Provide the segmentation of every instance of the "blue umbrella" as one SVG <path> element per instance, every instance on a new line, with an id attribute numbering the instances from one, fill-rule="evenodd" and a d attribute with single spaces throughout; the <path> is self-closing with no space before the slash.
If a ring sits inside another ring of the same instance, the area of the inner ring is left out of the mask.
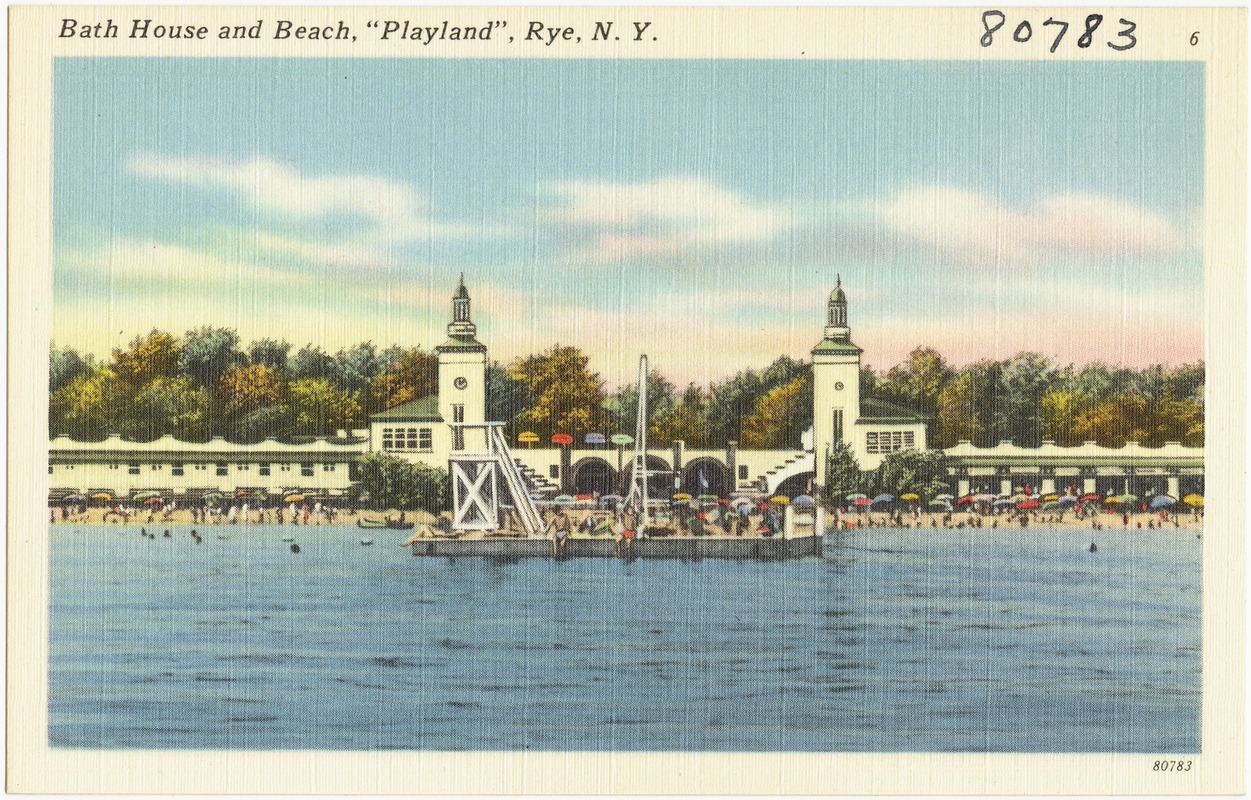
<path id="1" fill-rule="evenodd" d="M 603 434 L 593 432 L 585 435 L 584 442 L 591 445 L 601 445 L 606 443 L 606 440 Z"/>
<path id="2" fill-rule="evenodd" d="M 792 505 L 815 505 L 814 499 L 808 495 L 804 494 L 794 498 L 792 501 Z"/>
<path id="3" fill-rule="evenodd" d="M 994 502 L 993 505 L 994 507 L 999 508 L 1011 506 L 1015 506 L 1015 501 L 1008 499 L 1001 499 Z"/>
<path id="4" fill-rule="evenodd" d="M 875 504 L 880 503 L 888 503 L 894 501 L 894 496 L 887 494 L 881 494 L 874 498 L 872 502 Z"/>
<path id="5" fill-rule="evenodd" d="M 1150 502 L 1149 507 L 1152 510 L 1159 510 L 1174 505 L 1176 501 L 1175 499 L 1166 495 L 1159 495 Z"/>
<path id="6" fill-rule="evenodd" d="M 1076 506 L 1078 501 L 1077 498 L 1070 496 L 1063 496 L 1057 502 L 1058 506 L 1061 508 Z"/>

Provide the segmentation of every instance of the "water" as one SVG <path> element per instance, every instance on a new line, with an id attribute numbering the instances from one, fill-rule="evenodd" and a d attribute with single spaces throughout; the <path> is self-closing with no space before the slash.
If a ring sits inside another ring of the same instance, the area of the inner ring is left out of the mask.
<path id="1" fill-rule="evenodd" d="M 992 530 L 857 530 L 827 537 L 824 557 L 779 563 L 580 560 L 502 562 L 413 558 L 399 546 L 403 532 L 369 531 L 377 544 L 364 548 L 351 528 L 297 528 L 298 556 L 279 540 L 293 528 L 200 528 L 206 541 L 196 546 L 182 526 L 171 539 L 142 540 L 136 529 L 76 527 L 54 529 L 51 544 L 50 741 L 55 748 L 534 750 L 1198 752 L 1200 741 L 1200 539 L 1188 531 Z"/>

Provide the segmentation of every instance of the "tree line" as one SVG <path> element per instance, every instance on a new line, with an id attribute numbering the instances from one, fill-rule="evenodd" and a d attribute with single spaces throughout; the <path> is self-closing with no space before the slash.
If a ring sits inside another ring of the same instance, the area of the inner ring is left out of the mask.
<path id="1" fill-rule="evenodd" d="M 50 435 L 96 441 L 114 433 L 135 441 L 150 441 L 167 434 L 193 442 L 219 436 L 238 443 L 332 435 L 366 425 L 369 415 L 437 392 L 437 354 L 422 348 L 378 347 L 366 341 L 331 354 L 311 344 L 296 350 L 287 342 L 264 338 L 244 347 L 233 329 L 202 327 L 178 336 L 156 329 L 113 351 L 108 361 L 53 344 L 50 354 Z M 928 417 L 930 447 L 949 447 L 964 439 L 985 447 L 1007 438 L 1028 447 L 1049 439 L 1065 446 L 1091 440 L 1110 447 L 1136 440 L 1151 447 L 1169 441 L 1203 445 L 1204 363 L 1136 370 L 1099 364 L 1059 365 L 1036 353 L 954 367 L 933 349 L 922 347 L 882 374 L 864 366 L 860 375 L 861 394 L 905 406 Z M 720 448 L 733 439 L 746 449 L 798 448 L 812 420 L 812 364 L 783 356 L 761 370 L 748 369 L 706 387 L 692 383 L 681 388 L 657 372 L 650 372 L 647 385 L 648 443 L 660 447 L 681 439 L 691 448 Z M 531 431 L 546 443 L 554 433 L 569 433 L 580 443 L 587 433 L 634 435 L 640 393 L 634 384 L 610 390 L 580 349 L 559 344 L 545 351 L 487 367 L 487 418 L 505 422 L 509 437 Z"/>

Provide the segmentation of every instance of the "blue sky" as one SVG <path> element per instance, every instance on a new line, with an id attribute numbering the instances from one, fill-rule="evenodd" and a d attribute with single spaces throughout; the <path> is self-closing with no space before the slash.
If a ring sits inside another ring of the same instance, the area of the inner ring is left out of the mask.
<path id="1" fill-rule="evenodd" d="M 869 363 L 888 368 L 918 344 L 932 344 L 956 363 L 1033 349 L 1066 362 L 1177 363 L 1202 358 L 1203 77 L 1201 64 L 1176 63 L 274 59 L 61 58 L 56 61 L 54 100 L 54 340 L 101 354 L 156 326 L 178 333 L 201 324 L 236 326 L 245 341 L 267 335 L 331 350 L 362 340 L 431 347 L 441 341 L 456 277 L 465 272 L 482 338 L 502 361 L 561 342 L 581 346 L 610 383 L 629 379 L 640 351 L 673 379 L 707 381 L 787 354 L 802 358 L 820 337 L 825 298 L 839 273 L 850 296 L 853 335 Z"/>

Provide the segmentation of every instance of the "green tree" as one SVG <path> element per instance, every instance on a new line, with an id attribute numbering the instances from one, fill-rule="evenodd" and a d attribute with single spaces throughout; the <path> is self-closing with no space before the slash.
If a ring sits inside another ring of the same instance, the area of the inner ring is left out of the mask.
<path id="1" fill-rule="evenodd" d="M 672 419 L 677 403 L 674 385 L 659 372 L 649 371 L 647 378 L 648 446 L 666 446 L 673 442 Z M 619 389 L 613 397 L 617 401 L 612 407 L 615 412 L 613 427 L 616 432 L 633 436 L 636 431 L 636 421 L 639 408 L 639 394 L 637 384 L 627 384 Z"/>
<path id="2" fill-rule="evenodd" d="M 355 500 L 365 502 L 373 509 L 422 510 L 436 514 L 448 510 L 450 493 L 448 476 L 444 470 L 414 463 L 389 455 L 370 453 L 362 456 L 357 463 L 358 482 L 352 487 L 351 495 Z"/>
<path id="3" fill-rule="evenodd" d="M 931 415 L 937 412 L 939 398 L 946 385 L 954 377 L 954 372 L 938 352 L 928 347 L 918 347 L 911 352 L 906 362 L 889 370 L 885 378 L 878 382 L 873 392 L 876 396 L 895 401 Z"/>
<path id="4" fill-rule="evenodd" d="M 390 409 L 407 402 L 438 393 L 438 357 L 417 347 L 400 351 L 386 370 L 374 378 L 371 384 L 369 408 L 375 412 Z"/>
<path id="5" fill-rule="evenodd" d="M 79 441 L 100 441 L 116 431 L 117 420 L 124 415 L 135 390 L 122 381 L 108 368 L 99 368 L 89 373 L 83 373 L 52 394 L 50 400 L 49 429 L 52 436 L 64 435 Z"/>
<path id="6" fill-rule="evenodd" d="M 137 337 L 131 341 L 127 349 L 116 349 L 112 351 L 113 362 L 111 366 L 113 373 L 121 380 L 136 388 L 144 386 L 155 379 L 168 377 L 174 374 L 179 362 L 179 346 L 172 335 L 154 328 L 147 336 Z"/>
<path id="7" fill-rule="evenodd" d="M 339 429 L 350 430 L 362 422 L 362 410 L 355 396 L 325 378 L 304 378 L 292 382 L 288 389 L 295 426 L 300 435 L 332 436 Z"/>
<path id="8" fill-rule="evenodd" d="M 289 360 L 288 375 L 291 380 L 298 380 L 304 378 L 322 378 L 337 379 L 337 367 L 334 359 L 320 347 L 310 344 L 306 344 Z"/>
<path id="9" fill-rule="evenodd" d="M 152 380 L 139 390 L 118 414 L 115 424 L 122 436 L 133 440 L 150 441 L 165 435 L 188 441 L 202 441 L 207 438 L 209 419 L 209 393 L 198 387 L 185 375 L 171 378 L 159 377 Z"/>
<path id="10" fill-rule="evenodd" d="M 668 442 L 683 440 L 687 447 L 702 449 L 710 446 L 710 432 L 706 414 L 708 405 L 707 397 L 701 388 L 692 382 L 685 390 L 670 414 L 660 421 L 659 439 Z"/>
<path id="11" fill-rule="evenodd" d="M 938 450 L 906 450 L 887 455 L 874 473 L 872 482 L 874 493 L 886 492 L 897 498 L 906 492 L 915 492 L 926 500 L 949 490 L 946 454 Z"/>
<path id="12" fill-rule="evenodd" d="M 798 374 L 787 384 L 770 390 L 760 399 L 751 415 L 744 419 L 741 430 L 743 447 L 747 449 L 800 448 L 803 432 L 812 426 L 812 374 L 809 370 Z"/>
<path id="13" fill-rule="evenodd" d="M 53 342 L 50 346 L 49 371 L 49 386 L 50 392 L 55 392 L 80 376 L 91 372 L 95 367 L 93 357 L 89 355 L 84 357 L 71 347 L 59 348 Z"/>
<path id="14" fill-rule="evenodd" d="M 994 411 L 994 427 L 997 438 L 1001 440 L 1013 440 L 1021 447 L 1038 447 L 1042 438 L 1042 423 L 1040 415 L 1040 400 L 1049 387 L 1053 369 L 1049 359 L 1035 353 L 1021 353 L 1002 364 L 999 374 L 998 390 Z"/>
<path id="15" fill-rule="evenodd" d="M 223 374 L 246 363 L 246 357 L 239 348 L 240 342 L 238 333 L 232 329 L 226 328 L 201 327 L 187 332 L 180 343 L 178 353 L 178 370 L 204 388 L 212 389 Z"/>
<path id="16" fill-rule="evenodd" d="M 344 390 L 359 397 L 367 397 L 374 378 L 382 371 L 375 346 L 368 342 L 363 342 L 348 348 L 339 350 L 334 357 L 335 366 L 334 377 Z"/>
<path id="17" fill-rule="evenodd" d="M 265 338 L 252 343 L 248 349 L 248 359 L 251 364 L 265 366 L 281 375 L 286 376 L 288 372 L 289 354 L 292 346 L 288 342 Z"/>
<path id="18" fill-rule="evenodd" d="M 937 399 L 934 423 L 929 432 L 928 440 L 931 447 L 944 448 L 953 446 L 962 439 L 982 447 L 992 445 L 994 413 L 1000 367 L 996 362 L 980 361 L 963 368 L 944 386 Z"/>
<path id="19" fill-rule="evenodd" d="M 865 476 L 849 446 L 841 440 L 833 445 L 827 457 L 825 485 L 821 487 L 822 502 L 828 506 L 843 507 L 848 505 L 847 496 L 862 492 L 867 488 Z"/>
<path id="20" fill-rule="evenodd" d="M 588 357 L 577 348 L 557 345 L 543 353 L 515 361 L 509 368 L 509 375 L 523 383 L 529 396 L 535 399 L 533 405 L 519 416 L 518 423 L 523 429 L 533 431 L 545 439 L 556 433 L 568 433 L 579 441 L 587 432 L 604 431 L 609 420 L 603 405 L 605 398 L 602 379 L 588 369 Z"/>
<path id="21" fill-rule="evenodd" d="M 496 361 L 487 365 L 486 376 L 486 411 L 487 421 L 505 422 L 505 432 L 511 441 L 520 431 L 516 429 L 516 419 L 532 406 L 532 401 L 529 396 L 524 382 L 510 375 L 507 370 Z"/>

